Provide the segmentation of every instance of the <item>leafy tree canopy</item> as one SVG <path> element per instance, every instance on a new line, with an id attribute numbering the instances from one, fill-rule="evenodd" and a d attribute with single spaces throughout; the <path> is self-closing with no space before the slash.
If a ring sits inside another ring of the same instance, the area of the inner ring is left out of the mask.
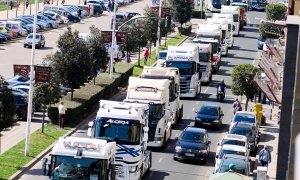
<path id="1" fill-rule="evenodd" d="M 268 20 L 274 21 L 279 20 L 283 20 L 285 17 L 287 10 L 286 6 L 284 5 L 286 4 L 280 3 L 271 3 L 266 6 L 266 16 Z"/>
<path id="2" fill-rule="evenodd" d="M 174 13 L 175 17 L 174 17 L 181 25 L 189 21 L 190 21 L 192 14 L 192 6 L 190 0 L 171 0 L 171 3 L 174 7 Z"/>

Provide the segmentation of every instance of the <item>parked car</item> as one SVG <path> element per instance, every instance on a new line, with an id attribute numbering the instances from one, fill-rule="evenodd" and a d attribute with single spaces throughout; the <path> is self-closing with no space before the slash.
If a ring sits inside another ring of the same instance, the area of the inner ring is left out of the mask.
<path id="1" fill-rule="evenodd" d="M 58 22 L 57 24 L 56 20 L 52 20 L 48 18 L 48 17 L 41 14 L 38 14 L 37 17 L 37 19 L 42 21 L 48 24 L 49 27 L 53 28 L 57 28 L 58 26 Z"/>
<path id="2" fill-rule="evenodd" d="M 128 20 L 135 16 L 141 16 L 141 14 L 140 13 L 132 12 L 127 12 L 127 18 Z"/>
<path id="3" fill-rule="evenodd" d="M 11 31 L 7 28 L 5 26 L 1 26 L 0 24 L 0 32 L 3 33 L 7 34 L 11 37 L 15 37 L 12 31 Z"/>
<path id="4" fill-rule="evenodd" d="M 252 0 L 251 5 L 251 10 L 260 11 L 265 11 L 266 9 L 266 5 L 268 4 L 267 1 L 261 0 Z"/>
<path id="5" fill-rule="evenodd" d="M 56 19 L 56 21 L 60 24 L 65 24 L 69 22 L 68 18 L 64 16 L 62 16 L 55 12 L 51 11 L 45 11 L 43 14 L 48 17 L 53 18 L 51 19 Z"/>
<path id="6" fill-rule="evenodd" d="M 255 129 L 254 125 L 249 123 L 239 122 L 235 123 L 230 127 L 228 134 L 235 134 L 242 135 L 247 137 L 248 143 L 249 143 L 251 152 L 255 152 L 257 148 L 257 146 L 259 139 L 259 135 Z"/>
<path id="7" fill-rule="evenodd" d="M 37 22 L 37 27 L 38 25 L 37 31 L 42 31 L 46 29 L 46 25 L 39 22 Z M 31 24 L 34 24 L 34 22 L 33 18 L 27 17 L 22 17 L 24 16 L 20 17 L 21 18 L 27 21 Z"/>
<path id="8" fill-rule="evenodd" d="M 169 51 L 165 50 L 160 50 L 162 51 L 159 51 L 157 59 L 157 63 L 156 66 L 159 67 L 164 67 L 164 65 L 166 61 L 167 53 Z"/>
<path id="9" fill-rule="evenodd" d="M 184 129 L 179 138 L 176 138 L 177 142 L 175 147 L 175 151 L 173 159 L 176 160 L 186 159 L 200 161 L 206 162 L 209 156 L 210 150 L 210 146 L 211 142 L 209 140 L 208 134 L 206 130 L 201 128 L 188 127 Z"/>
<path id="10" fill-rule="evenodd" d="M 232 124 L 237 122 L 241 122 L 253 124 L 254 128 L 255 128 L 256 134 L 259 134 L 259 123 L 254 112 L 244 111 L 238 111 L 234 116 L 232 122 Z"/>
<path id="11" fill-rule="evenodd" d="M 7 78 L 5 78 L 5 80 L 9 85 L 13 85 L 19 83 L 28 83 L 29 85 L 29 79 L 25 77 L 18 75 L 15 76 Z"/>
<path id="12" fill-rule="evenodd" d="M 44 35 L 38 33 L 36 34 L 36 38 L 35 45 L 37 49 L 38 47 L 38 49 L 42 47 L 45 47 L 45 39 Z M 24 43 L 24 48 L 29 47 L 33 46 L 32 45 L 33 33 L 31 33 L 28 35 L 27 36 Z"/>
<path id="13" fill-rule="evenodd" d="M 225 154 L 222 159 L 220 163 L 219 168 L 214 171 L 217 173 L 224 173 L 229 171 L 230 170 L 233 172 L 247 176 L 250 176 L 250 164 L 247 158 L 247 157 L 239 155 L 231 154 Z"/>
<path id="14" fill-rule="evenodd" d="M 246 148 L 241 146 L 226 144 L 224 144 L 218 154 L 216 154 L 215 159 L 215 171 L 220 168 L 219 167 L 221 162 L 221 161 L 224 156 L 224 155 L 228 154 L 232 154 L 244 156 L 248 159 L 249 159 L 249 153 L 248 148 Z"/>
<path id="15" fill-rule="evenodd" d="M 14 96 L 15 102 L 17 107 L 15 117 L 14 116 L 15 121 L 24 120 L 28 119 L 27 118 L 27 113 L 28 101 L 28 97 L 27 95 L 16 92 L 12 92 Z"/>
<path id="16" fill-rule="evenodd" d="M 260 36 L 258 39 L 258 49 L 261 50 L 262 50 L 264 45 L 267 38 L 265 37 Z"/>
<path id="17" fill-rule="evenodd" d="M 218 129 L 220 130 L 222 127 L 222 120 L 224 115 L 222 109 L 221 111 L 221 107 L 219 105 L 209 104 L 205 104 L 201 106 L 198 112 L 196 112 L 195 121 L 195 127 L 204 126 L 214 126 Z"/>
<path id="18" fill-rule="evenodd" d="M 92 13 L 97 14 L 98 14 L 98 15 L 103 13 L 103 10 L 101 1 L 95 0 L 88 0 L 87 2 L 88 6 L 90 4 L 94 5 L 94 12 Z"/>
<path id="19" fill-rule="evenodd" d="M 11 40 L 12 38 L 9 34 L 1 32 L 1 28 L 0 30 L 0 36 L 2 36 L 6 38 L 7 40 Z"/>

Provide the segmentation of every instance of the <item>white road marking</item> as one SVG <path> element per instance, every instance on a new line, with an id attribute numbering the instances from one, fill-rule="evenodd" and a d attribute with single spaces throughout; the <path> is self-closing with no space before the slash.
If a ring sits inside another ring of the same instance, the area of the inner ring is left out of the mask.
<path id="1" fill-rule="evenodd" d="M 162 163 L 161 162 L 163 159 L 164 158 L 160 158 L 158 161 L 158 163 Z"/>

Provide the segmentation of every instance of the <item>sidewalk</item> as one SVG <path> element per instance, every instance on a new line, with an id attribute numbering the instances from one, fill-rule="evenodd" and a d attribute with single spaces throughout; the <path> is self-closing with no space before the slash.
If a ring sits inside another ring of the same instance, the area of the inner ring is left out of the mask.
<path id="1" fill-rule="evenodd" d="M 7 14 L 8 16 L 8 18 L 14 18 L 21 15 L 27 15 L 34 14 L 35 6 L 34 4 L 29 5 L 27 9 L 26 8 L 23 4 L 22 2 L 17 10 L 17 8 L 13 8 L 11 11 L 9 6 L 8 15 L 6 10 L 4 11 L 0 11 L 0 19 L 5 20 L 3 19 L 7 19 Z M 68 5 L 68 4 L 73 5 L 78 5 L 80 1 L 80 5 L 83 5 L 83 0 L 65 0 L 65 4 Z M 43 9 L 44 3 L 39 3 L 38 6 L 38 11 L 43 11 Z M 54 0 L 54 3 L 52 4 L 56 5 L 58 1 L 59 6 L 61 4 L 61 0 Z"/>
<path id="2" fill-rule="evenodd" d="M 259 158 L 258 156 L 259 152 L 266 144 L 271 152 L 271 160 L 272 160 L 268 167 L 268 179 L 272 180 L 276 180 L 277 161 L 278 155 L 278 144 L 279 134 L 278 113 L 278 106 L 271 107 L 273 105 L 263 104 L 263 114 L 266 118 L 266 124 L 260 126 L 260 130 L 261 134 L 259 143 L 258 144 L 258 148 L 255 160 L 253 174 L 255 180 L 257 176 L 257 166 L 260 166 Z M 249 112 L 249 110 L 253 110 L 255 102 L 249 102 L 248 109 Z"/>

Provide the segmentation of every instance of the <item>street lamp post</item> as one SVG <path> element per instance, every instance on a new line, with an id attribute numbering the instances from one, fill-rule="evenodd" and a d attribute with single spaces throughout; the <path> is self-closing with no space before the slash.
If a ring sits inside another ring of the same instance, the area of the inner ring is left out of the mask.
<path id="1" fill-rule="evenodd" d="M 158 27 L 157 36 L 156 51 L 156 58 L 158 56 L 160 37 L 160 30 L 161 32 L 160 28 L 161 30 L 160 26 L 161 22 L 160 20 L 162 8 L 162 0 L 160 0 L 159 7 L 158 12 L 159 10 L 158 15 Z"/>
<path id="2" fill-rule="evenodd" d="M 115 0 L 114 4 L 113 19 L 112 40 L 111 46 L 110 59 L 110 79 L 112 79 L 113 69 L 114 54 L 115 48 L 116 28 L 116 13 L 117 7 L 117 3 Z"/>
<path id="3" fill-rule="evenodd" d="M 33 88 L 34 70 L 35 50 L 36 34 L 37 18 L 38 0 L 35 0 L 35 8 L 34 17 L 33 32 L 32 47 L 31 56 L 30 75 L 30 82 L 28 106 L 27 117 L 26 137 L 25 150 L 25 156 L 27 156 L 29 155 L 30 145 L 30 136 L 31 126 L 32 110 L 33 92 Z"/>

